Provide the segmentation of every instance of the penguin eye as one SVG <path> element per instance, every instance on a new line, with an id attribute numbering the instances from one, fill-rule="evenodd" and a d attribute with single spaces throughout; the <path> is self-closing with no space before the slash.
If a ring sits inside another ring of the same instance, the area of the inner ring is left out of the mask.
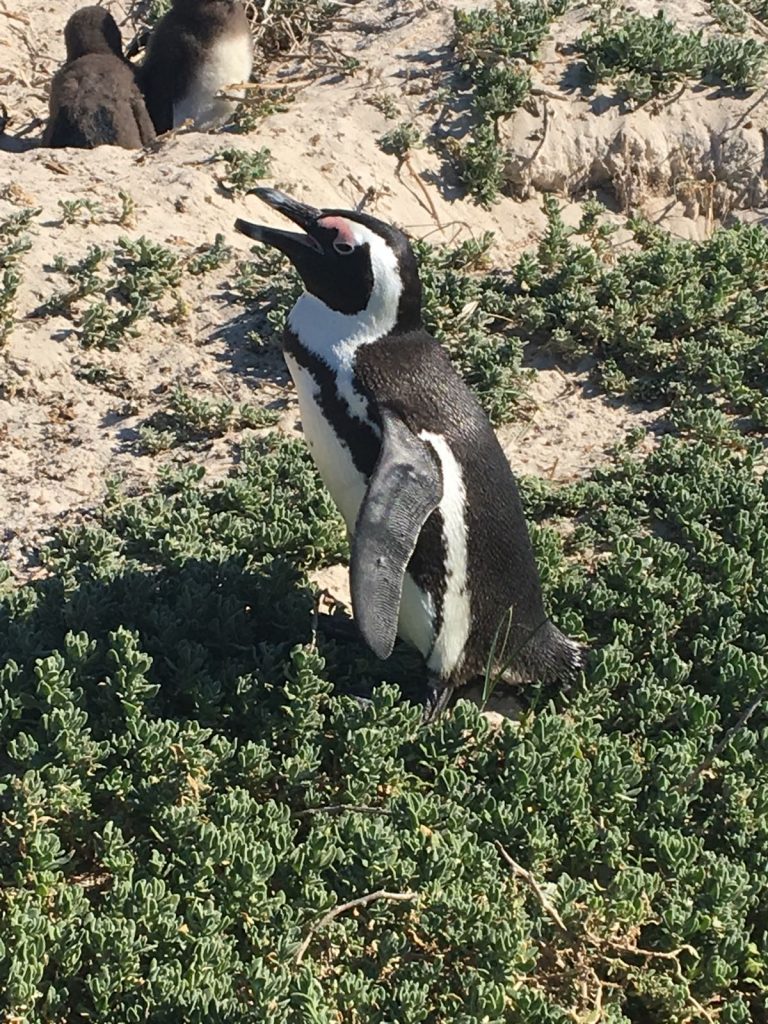
<path id="1" fill-rule="evenodd" d="M 337 241 L 333 243 L 333 248 L 337 254 L 344 256 L 352 254 L 355 248 L 353 245 L 343 242 Z"/>

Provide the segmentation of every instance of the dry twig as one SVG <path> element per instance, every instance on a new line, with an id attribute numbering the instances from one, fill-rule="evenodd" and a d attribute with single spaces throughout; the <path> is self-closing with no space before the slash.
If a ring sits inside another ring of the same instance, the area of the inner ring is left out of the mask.
<path id="1" fill-rule="evenodd" d="M 365 906 L 374 901 L 380 899 L 402 902 L 414 900 L 418 894 L 411 892 L 392 892 L 381 889 L 333 908 L 320 919 L 315 925 L 311 926 L 307 935 L 294 955 L 294 963 L 297 965 L 301 963 L 315 934 L 340 915 L 352 909 Z"/>
<path id="2" fill-rule="evenodd" d="M 533 874 L 515 861 L 498 840 L 496 845 L 505 862 L 511 867 L 514 875 L 524 881 L 535 895 L 542 909 L 561 932 L 575 941 L 585 941 L 596 953 L 600 961 L 607 965 L 617 966 L 626 971 L 632 971 L 633 967 L 619 956 L 613 958 L 605 953 L 606 949 L 625 956 L 636 956 L 646 961 L 657 960 L 666 960 L 674 962 L 676 979 L 686 987 L 689 1005 L 709 1024 L 716 1024 L 714 1016 L 691 994 L 689 984 L 683 973 L 679 958 L 680 954 L 684 952 L 699 960 L 700 955 L 692 946 L 685 944 L 674 950 L 651 950 L 610 938 L 600 938 L 585 928 L 579 933 L 569 928 L 544 892 L 540 884 Z M 598 979 L 600 985 L 607 984 Z"/>
<path id="3" fill-rule="evenodd" d="M 733 726 L 729 729 L 701 763 L 691 771 L 684 781 L 677 788 L 678 792 L 683 794 L 689 791 L 703 772 L 709 769 L 717 756 L 726 748 L 733 738 L 745 725 L 760 705 L 768 696 L 768 688 L 761 691 L 747 707 Z"/>

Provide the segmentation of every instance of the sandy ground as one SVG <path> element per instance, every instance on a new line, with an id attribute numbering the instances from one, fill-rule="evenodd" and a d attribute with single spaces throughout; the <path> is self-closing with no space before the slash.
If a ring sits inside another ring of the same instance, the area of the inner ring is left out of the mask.
<path id="1" fill-rule="evenodd" d="M 146 321 L 140 334 L 113 352 L 84 351 L 65 316 L 31 317 L 32 313 L 63 284 L 52 268 L 54 258 L 81 259 L 89 245 L 113 246 L 120 236 L 143 236 L 190 253 L 219 234 L 245 259 L 249 245 L 233 228 L 235 216 L 263 217 L 255 197 L 235 198 L 222 184 L 224 166 L 215 154 L 227 144 L 252 151 L 266 145 L 273 153 L 272 174 L 264 180 L 318 206 L 353 206 L 365 198 L 367 210 L 435 243 L 495 232 L 494 260 L 501 266 L 538 240 L 544 225 L 539 189 L 552 161 L 545 151 L 519 191 L 485 211 L 464 197 L 438 148 L 415 149 L 407 167 L 383 153 L 376 140 L 399 121 L 412 120 L 425 134 L 446 120 L 434 97 L 462 109 L 450 46 L 453 6 L 477 7 L 477 0 L 446 4 L 420 0 L 365 0 L 349 8 L 318 44 L 268 69 L 271 79 L 287 82 L 296 99 L 285 111 L 271 115 L 250 135 L 183 133 L 163 140 L 148 154 L 103 147 L 95 151 L 36 149 L 41 127 L 16 140 L 13 133 L 45 116 L 47 83 L 63 55 L 62 27 L 79 0 L 34 3 L 29 0 L 0 0 L 0 88 L 11 119 L 7 137 L 0 141 L 0 217 L 29 205 L 42 209 L 33 226 L 34 244 L 23 260 L 24 277 L 18 300 L 19 324 L 0 354 L 0 552 L 20 577 L 34 570 L 36 548 L 59 522 L 99 505 L 107 476 L 120 474 L 130 488 L 144 487 L 168 458 L 189 457 L 189 452 L 152 457 L 135 454 L 138 426 L 166 402 L 176 383 L 201 396 L 272 405 L 281 411 L 281 427 L 292 432 L 300 427 L 293 389 L 277 355 L 258 350 L 248 338 L 249 311 L 228 291 L 234 264 L 199 278 L 184 277 L 180 290 L 187 313 L 177 323 Z M 535 361 L 531 414 L 500 432 L 509 459 L 517 470 L 567 481 L 589 470 L 632 425 L 653 423 L 658 416 L 608 399 L 590 389 L 586 366 L 575 370 Z M 702 237 L 714 227 L 713 209 L 695 209 L 661 186 L 642 197 L 645 211 L 684 237 Z M 584 129 L 583 99 L 563 89 L 554 144 L 571 158 Z M 232 434 L 194 452 L 214 477 L 228 472 L 237 456 L 238 435 Z M 101 214 L 89 225 L 63 223 L 60 201 L 85 197 L 100 203 Z M 129 40 L 137 19 L 135 5 L 107 2 Z M 118 189 L 130 194 L 136 208 L 130 226 L 118 224 Z M 579 220 L 578 189 L 563 186 L 567 220 Z M 390 121 L 370 100 L 389 96 L 398 116 Z M 360 66 L 351 76 L 339 73 L 340 54 L 356 58 Z M 88 383 L 95 367 L 107 372 L 108 382 Z M 523 152 L 529 128 L 522 124 L 516 138 Z"/>

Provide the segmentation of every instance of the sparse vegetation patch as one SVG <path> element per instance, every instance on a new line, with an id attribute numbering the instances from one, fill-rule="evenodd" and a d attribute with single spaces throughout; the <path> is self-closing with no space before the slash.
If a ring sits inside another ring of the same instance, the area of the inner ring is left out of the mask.
<path id="1" fill-rule="evenodd" d="M 679 84 L 690 79 L 713 80 L 740 91 L 754 88 L 762 79 L 768 58 L 768 46 L 750 37 L 739 38 L 728 35 L 715 35 L 706 40 L 701 32 L 683 32 L 663 10 L 651 17 L 635 14 L 623 15 L 618 21 L 609 14 L 599 20 L 595 29 L 582 35 L 575 45 L 583 54 L 588 76 L 592 82 L 611 81 L 625 97 L 635 103 L 643 103 L 651 98 L 669 93 Z"/>
<path id="2" fill-rule="evenodd" d="M 35 311 L 38 316 L 62 315 L 74 321 L 82 346 L 116 350 L 129 338 L 136 335 L 140 322 L 148 317 L 170 323 L 183 319 L 187 308 L 180 291 L 184 273 L 199 276 L 218 269 L 232 258 L 231 248 L 225 245 L 222 234 L 217 234 L 213 242 L 200 247 L 188 257 L 180 251 L 153 241 L 143 236 L 133 239 L 122 236 L 112 252 L 101 246 L 91 246 L 80 260 L 68 264 L 62 256 L 54 260 L 53 269 L 66 277 L 67 286 L 57 291 Z M 84 305 L 84 299 L 96 298 L 88 305 Z"/>
<path id="3" fill-rule="evenodd" d="M 545 340 L 567 357 L 598 356 L 597 378 L 610 390 L 624 392 L 637 399 L 720 407 L 734 414 L 745 415 L 762 428 L 768 427 L 768 365 L 765 354 L 768 335 L 768 233 L 760 226 L 739 225 L 718 231 L 706 243 L 683 242 L 640 220 L 632 224 L 639 251 L 613 255 L 605 244 L 607 226 L 600 223 L 598 203 L 588 207 L 581 225 L 575 234 L 564 227 L 555 198 L 545 199 L 550 224 L 536 253 L 525 254 L 514 269 L 513 321 L 523 337 Z"/>
<path id="4" fill-rule="evenodd" d="M 137 447 L 142 453 L 153 454 L 187 443 L 201 441 L 221 436 L 230 431 L 252 428 L 259 428 L 273 425 L 277 418 L 276 412 L 248 403 L 238 405 L 226 398 L 218 399 L 207 399 L 198 397 L 177 386 L 171 391 L 166 407 L 154 413 L 139 429 Z"/>
<path id="5" fill-rule="evenodd" d="M 462 150 L 460 165 L 461 175 L 470 192 L 484 205 L 492 203 L 499 193 L 502 182 L 503 153 L 498 134 L 498 120 L 509 115 L 525 101 L 531 90 L 530 68 L 553 19 L 566 11 L 569 0 L 537 3 L 526 0 L 502 0 L 495 7 L 468 12 L 454 10 L 455 27 L 454 46 L 462 70 L 471 85 L 474 112 L 478 122 L 472 138 Z"/>
<path id="6" fill-rule="evenodd" d="M 32 247 L 32 241 L 27 231 L 35 217 L 40 213 L 40 209 L 26 209 L 8 216 L 0 221 L 0 347 L 8 340 L 15 324 L 15 299 L 21 280 L 20 259 Z"/>
<path id="7" fill-rule="evenodd" d="M 236 194 L 241 194 L 256 186 L 269 172 L 271 164 L 271 152 L 266 148 L 262 148 L 254 152 L 250 152 L 232 147 L 219 150 L 218 157 L 226 162 L 227 168 L 225 179 L 226 185 Z"/>

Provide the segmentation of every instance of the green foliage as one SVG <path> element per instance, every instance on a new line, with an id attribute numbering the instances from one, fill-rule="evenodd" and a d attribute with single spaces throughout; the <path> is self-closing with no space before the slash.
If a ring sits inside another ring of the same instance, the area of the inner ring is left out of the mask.
<path id="1" fill-rule="evenodd" d="M 713 0 L 710 6 L 713 14 L 724 29 L 728 32 L 740 35 L 746 31 L 749 23 L 746 13 L 742 7 L 727 0 Z"/>
<path id="2" fill-rule="evenodd" d="M 80 260 L 69 264 L 60 256 L 54 260 L 53 269 L 67 278 L 67 287 L 54 293 L 36 312 L 37 316 L 62 315 L 74 321 L 82 346 L 88 348 L 117 349 L 130 337 L 137 336 L 142 321 L 149 317 L 170 322 L 184 314 L 184 306 L 179 290 L 185 270 L 196 277 L 219 268 L 231 259 L 232 252 L 218 233 L 213 242 L 201 247 L 186 260 L 180 252 L 141 236 L 136 239 L 121 237 L 112 253 L 100 246 L 91 246 Z M 95 302 L 84 307 L 83 299 L 100 296 Z M 124 202 L 124 211 L 129 218 L 133 208 Z"/>
<path id="3" fill-rule="evenodd" d="M 118 289 L 130 303 L 136 296 L 155 302 L 180 283 L 182 271 L 178 254 L 167 247 L 141 236 L 136 241 L 123 237 L 119 239 L 115 252 L 114 261 L 119 273 Z"/>
<path id="4" fill-rule="evenodd" d="M 529 67 L 536 59 L 538 49 L 548 32 L 551 20 L 567 9 L 567 0 L 539 3 L 528 0 L 502 0 L 492 8 L 469 11 L 454 10 L 455 35 L 454 46 L 462 71 L 471 84 L 473 109 L 478 122 L 472 138 L 461 151 L 460 173 L 470 192 L 484 205 L 490 205 L 498 195 L 502 184 L 503 153 L 499 142 L 497 126 L 499 119 L 509 115 L 524 102 L 530 93 L 531 83 Z"/>
<path id="5" fill-rule="evenodd" d="M 768 0 L 739 0 L 739 6 L 743 8 L 753 16 L 764 23 L 768 23 Z"/>
<path id="6" fill-rule="evenodd" d="M 613 81 L 624 96 L 638 103 L 667 94 L 687 79 L 713 78 L 729 87 L 742 90 L 753 88 L 763 77 L 766 61 L 767 46 L 752 39 L 717 35 L 705 41 L 701 32 L 681 32 L 674 21 L 661 10 L 651 17 L 635 14 L 625 15 L 617 22 L 608 17 L 600 19 L 595 30 L 587 32 L 575 44 L 583 54 L 588 77 L 592 82 Z"/>
<path id="7" fill-rule="evenodd" d="M 274 114 L 286 111 L 295 98 L 295 94 L 284 88 L 270 89 L 261 89 L 249 91 L 245 99 L 240 102 L 232 118 L 232 130 L 242 134 L 247 134 L 257 129 L 265 118 Z"/>
<path id="8" fill-rule="evenodd" d="M 481 205 L 490 206 L 498 197 L 504 184 L 504 170 L 505 156 L 494 125 L 487 122 L 480 124 L 475 128 L 471 140 L 462 147 L 460 159 L 460 171 L 464 184 Z"/>
<path id="9" fill-rule="evenodd" d="M 387 119 L 393 120 L 399 116 L 399 107 L 392 95 L 384 93 L 375 93 L 366 98 L 365 102 L 372 106 L 384 115 Z"/>
<path id="10" fill-rule="evenodd" d="M 102 207 L 97 201 L 84 198 L 78 198 L 71 200 L 58 200 L 58 204 L 62 212 L 62 223 L 67 224 L 79 223 L 86 225 L 96 221 L 102 214 Z"/>
<path id="11" fill-rule="evenodd" d="M 304 572 L 345 555 L 343 530 L 300 441 L 266 440 L 247 448 L 237 476 L 206 488 L 194 470 L 166 479 L 155 494 L 127 499 L 112 490 L 97 523 L 64 532 L 44 557 L 50 576 L 27 587 L 0 590 L 0 873 L 0 992 L 6 1014 L 34 1024 L 56 1020 L 309 1021 L 554 1022 L 586 1018 L 602 1000 L 602 1020 L 638 1024 L 709 1019 L 725 1022 L 761 1019 L 768 966 L 768 717 L 760 700 L 768 673 L 768 478 L 759 472 L 759 454 L 730 434 L 727 448 L 712 443 L 722 425 L 711 414 L 689 425 L 689 440 L 666 439 L 645 464 L 624 457 L 614 469 L 560 492 L 533 481 L 525 491 L 530 514 L 554 521 L 533 531 L 549 599 L 560 622 L 594 637 L 596 652 L 587 679 L 567 695 L 530 689 L 522 722 L 495 729 L 465 703 L 434 728 L 418 729 L 419 712 L 384 684 L 366 709 L 344 696 L 384 670 L 358 647 L 312 638 L 313 601 Z M 329 910 L 383 889 L 404 899 L 379 898 L 331 916 Z M 507 861 L 508 856 L 539 880 L 535 891 Z M 566 548 L 556 524 L 571 521 Z"/>
<path id="12" fill-rule="evenodd" d="M 121 205 L 116 217 L 116 222 L 122 226 L 130 228 L 134 226 L 136 203 L 132 196 L 120 188 L 117 194 Z"/>
<path id="13" fill-rule="evenodd" d="M 67 264 L 63 256 L 58 256 L 54 259 L 53 270 L 66 276 L 69 287 L 52 295 L 37 312 L 41 315 L 59 314 L 67 316 L 74 303 L 90 295 L 104 291 L 105 281 L 98 272 L 102 268 L 108 253 L 102 247 L 94 245 L 89 248 L 83 258 L 71 264 Z"/>
<path id="14" fill-rule="evenodd" d="M 227 162 L 227 172 L 225 177 L 226 185 L 236 194 L 243 193 L 256 186 L 269 172 L 271 164 L 271 152 L 264 147 L 254 152 L 249 152 L 232 147 L 228 147 L 219 151 L 217 157 Z"/>
<path id="15" fill-rule="evenodd" d="M 468 240 L 456 246 L 432 246 L 418 240 L 413 244 L 419 261 L 423 290 L 425 327 L 444 343 L 456 367 L 475 392 L 494 423 L 500 423 L 513 417 L 525 392 L 526 382 L 521 366 L 522 346 L 518 338 L 501 329 L 501 320 L 510 313 L 509 300 L 503 277 L 497 272 L 487 270 L 487 259 L 493 240 L 493 235 L 485 234 L 477 240 Z"/>
<path id="16" fill-rule="evenodd" d="M 260 246 L 253 246 L 251 260 L 238 263 L 237 275 L 231 282 L 232 291 L 248 308 L 250 322 L 254 325 L 249 338 L 259 347 L 270 344 L 279 347 L 287 315 L 302 291 L 300 280 L 288 260 L 276 251 Z"/>
<path id="17" fill-rule="evenodd" d="M 178 386 L 171 391 L 166 408 L 155 413 L 138 429 L 138 449 L 144 453 L 153 454 L 184 444 L 219 437 L 229 432 L 246 428 L 260 428 L 273 425 L 278 417 L 276 412 L 248 403 L 237 405 L 228 399 L 211 400 L 198 398 Z"/>
<path id="18" fill-rule="evenodd" d="M 153 308 L 166 294 L 177 287 L 181 279 L 182 268 L 177 253 L 142 236 L 135 240 L 120 238 L 113 256 L 112 278 L 108 280 L 112 288 L 114 303 L 100 300 L 83 312 L 78 328 L 82 346 L 112 349 L 119 348 L 125 339 L 138 333 L 138 323 L 152 312 Z M 91 258 L 95 260 L 95 254 L 91 249 Z"/>
<path id="19" fill-rule="evenodd" d="M 703 71 L 705 77 L 713 79 L 737 90 L 748 90 L 756 88 L 764 78 L 768 54 L 768 46 L 750 37 L 738 38 L 731 36 L 715 36 L 705 45 Z"/>
<path id="20" fill-rule="evenodd" d="M 233 252 L 232 247 L 225 243 L 223 234 L 217 233 L 213 243 L 207 244 L 199 248 L 196 252 L 187 262 L 186 269 L 192 274 L 196 276 L 218 269 L 229 262 L 232 258 Z"/>
<path id="21" fill-rule="evenodd" d="M 418 130 L 411 122 L 401 122 L 391 130 L 380 137 L 378 143 L 383 152 L 397 156 L 401 162 L 405 159 L 411 149 L 418 148 L 424 143 Z"/>
<path id="22" fill-rule="evenodd" d="M 172 0 L 149 0 L 145 16 L 146 22 L 151 26 L 165 14 L 169 11 L 172 5 Z"/>
<path id="23" fill-rule="evenodd" d="M 640 221 L 631 225 L 640 250 L 613 257 L 604 247 L 604 232 L 597 230 L 591 213 L 580 228 L 590 244 L 580 244 L 564 226 L 555 199 L 545 202 L 550 224 L 535 254 L 525 254 L 513 270 L 512 328 L 526 338 L 540 337 L 568 357 L 598 356 L 597 374 L 605 386 L 642 400 L 661 400 L 678 404 L 716 406 L 751 417 L 760 427 L 768 426 L 768 235 L 762 227 L 741 224 L 717 232 L 703 244 L 681 241 Z"/>
<path id="24" fill-rule="evenodd" d="M 15 313 L 15 298 L 22 280 L 19 266 L 21 258 L 32 247 L 32 242 L 26 230 L 41 210 L 29 208 L 10 215 L 0 221 L 0 347 L 8 340 L 16 322 Z"/>

